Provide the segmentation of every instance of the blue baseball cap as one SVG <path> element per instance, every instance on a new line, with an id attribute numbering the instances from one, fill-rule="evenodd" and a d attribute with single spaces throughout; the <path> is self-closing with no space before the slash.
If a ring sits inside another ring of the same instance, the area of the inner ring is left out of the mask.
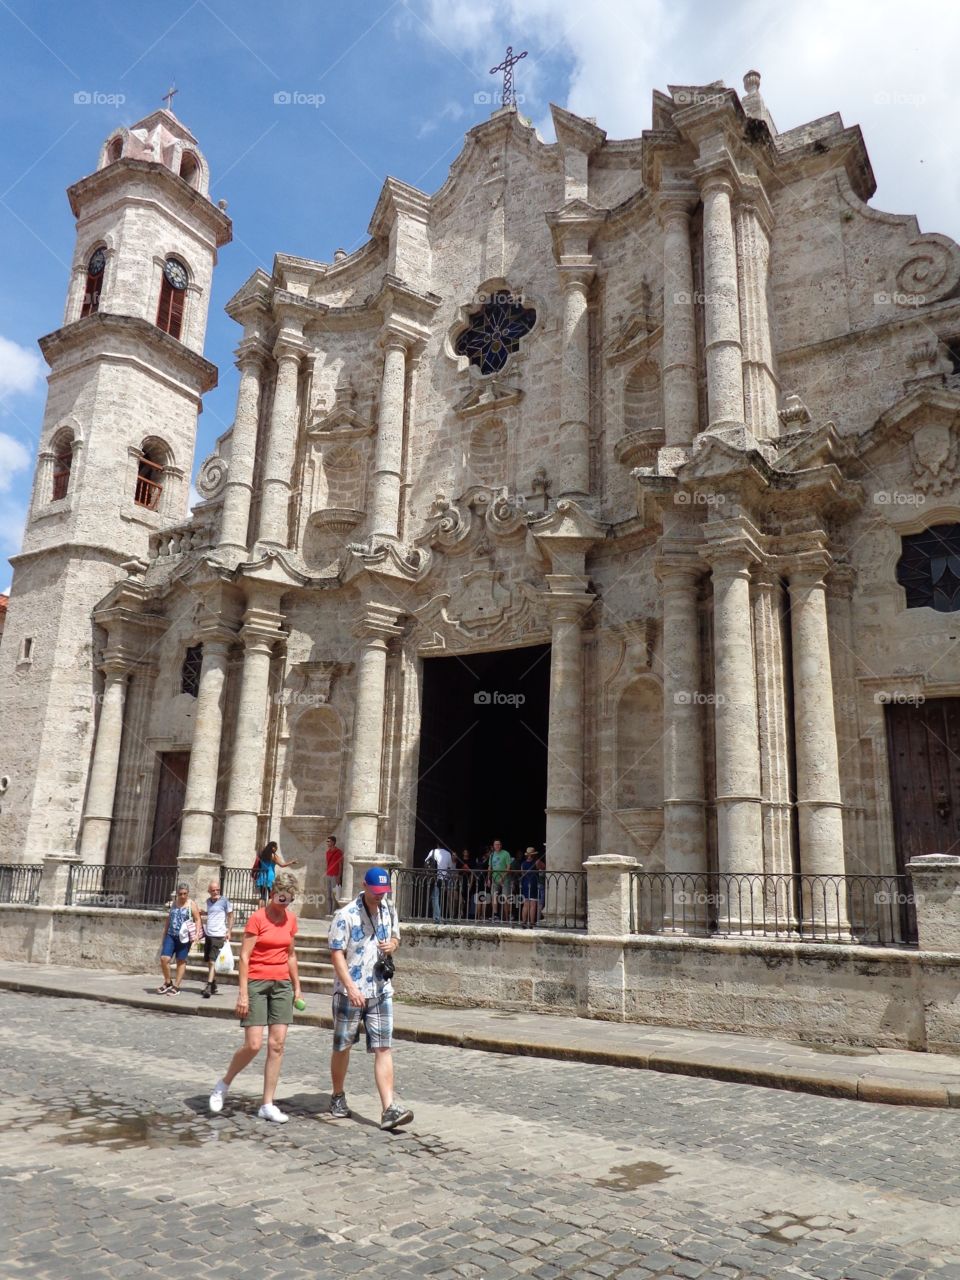
<path id="1" fill-rule="evenodd" d="M 370 867 L 364 875 L 364 885 L 374 894 L 385 894 L 390 892 L 391 886 L 390 877 L 387 871 L 380 867 Z"/>

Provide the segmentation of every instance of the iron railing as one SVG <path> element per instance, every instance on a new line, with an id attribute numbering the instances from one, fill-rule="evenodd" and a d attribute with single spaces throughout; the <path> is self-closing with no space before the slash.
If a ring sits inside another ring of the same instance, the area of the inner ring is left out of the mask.
<path id="1" fill-rule="evenodd" d="M 1 864 L 0 869 L 0 903 L 36 905 L 39 897 L 39 890 L 43 869 L 42 864 Z"/>
<path id="2" fill-rule="evenodd" d="M 586 930 L 586 875 L 581 872 L 522 871 L 516 870 L 505 872 L 496 884 L 487 871 L 454 871 L 448 880 L 441 880 L 433 870 L 403 868 L 393 872 L 393 895 L 400 921 L 425 922 L 481 926 L 492 925 L 572 930 Z"/>
<path id="3" fill-rule="evenodd" d="M 248 917 L 260 906 L 259 892 L 248 868 L 240 867 L 220 867 L 220 884 L 221 892 L 229 901 L 234 911 L 234 926 L 244 926 Z"/>
<path id="4" fill-rule="evenodd" d="M 121 865 L 98 865 L 76 864 L 69 867 L 66 900 L 67 906 L 95 906 L 121 908 L 164 908 L 171 902 L 178 879 L 177 866 Z"/>
<path id="5" fill-rule="evenodd" d="M 912 882 L 908 876 L 771 874 L 631 872 L 630 929 L 633 934 L 674 933 L 783 939 L 790 941 L 852 943 L 863 945 L 917 947 L 917 929 Z"/>

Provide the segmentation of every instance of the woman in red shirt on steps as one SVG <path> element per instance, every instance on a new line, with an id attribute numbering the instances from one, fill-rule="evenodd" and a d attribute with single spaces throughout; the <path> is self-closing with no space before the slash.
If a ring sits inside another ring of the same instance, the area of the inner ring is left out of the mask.
<path id="1" fill-rule="evenodd" d="M 263 1095 L 258 1117 L 276 1123 L 284 1123 L 290 1118 L 274 1104 L 274 1094 L 278 1083 L 287 1030 L 293 1019 L 293 1002 L 302 998 L 294 941 L 297 930 L 297 918 L 288 908 L 294 899 L 297 887 L 294 877 L 280 874 L 273 883 L 268 904 L 251 915 L 246 924 L 239 966 L 239 990 L 236 1011 L 245 1030 L 244 1045 L 236 1051 L 223 1078 L 217 1082 L 209 1098 L 209 1111 L 219 1113 L 230 1085 L 237 1074 L 252 1062 L 262 1047 L 264 1026 L 268 1027 L 268 1047 L 264 1073 Z"/>

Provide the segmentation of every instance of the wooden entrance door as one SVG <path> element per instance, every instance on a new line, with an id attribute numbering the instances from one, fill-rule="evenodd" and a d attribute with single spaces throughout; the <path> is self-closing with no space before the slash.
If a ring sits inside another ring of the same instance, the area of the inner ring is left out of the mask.
<path id="1" fill-rule="evenodd" d="M 175 867 L 177 863 L 190 752 L 165 752 L 159 755 L 159 779 L 149 861 L 150 867 Z"/>
<path id="2" fill-rule="evenodd" d="M 960 698 L 930 699 L 918 705 L 888 704 L 886 708 L 888 741 L 896 834 L 897 871 L 902 873 L 909 858 L 930 853 L 960 854 Z"/>

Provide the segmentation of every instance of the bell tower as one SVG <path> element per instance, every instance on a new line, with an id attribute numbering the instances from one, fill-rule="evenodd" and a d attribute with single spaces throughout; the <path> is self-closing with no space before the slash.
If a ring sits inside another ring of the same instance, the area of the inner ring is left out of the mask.
<path id="1" fill-rule="evenodd" d="M 39 340 L 49 368 L 48 392 L 29 511 L 20 554 L 12 558 L 14 573 L 0 657 L 0 722 L 7 728 L 0 749 L 0 775 L 10 779 L 0 801 L 0 840 L 12 859 L 27 862 L 76 850 L 102 683 L 92 609 L 124 575 L 124 563 L 149 557 L 151 535 L 186 518 L 201 395 L 217 384 L 217 370 L 202 356 L 213 271 L 219 248 L 231 240 L 231 220 L 209 197 L 209 170 L 195 138 L 170 110 L 159 109 L 132 127 L 118 129 L 105 140 L 96 169 L 67 190 L 77 229 L 63 325 Z"/>

